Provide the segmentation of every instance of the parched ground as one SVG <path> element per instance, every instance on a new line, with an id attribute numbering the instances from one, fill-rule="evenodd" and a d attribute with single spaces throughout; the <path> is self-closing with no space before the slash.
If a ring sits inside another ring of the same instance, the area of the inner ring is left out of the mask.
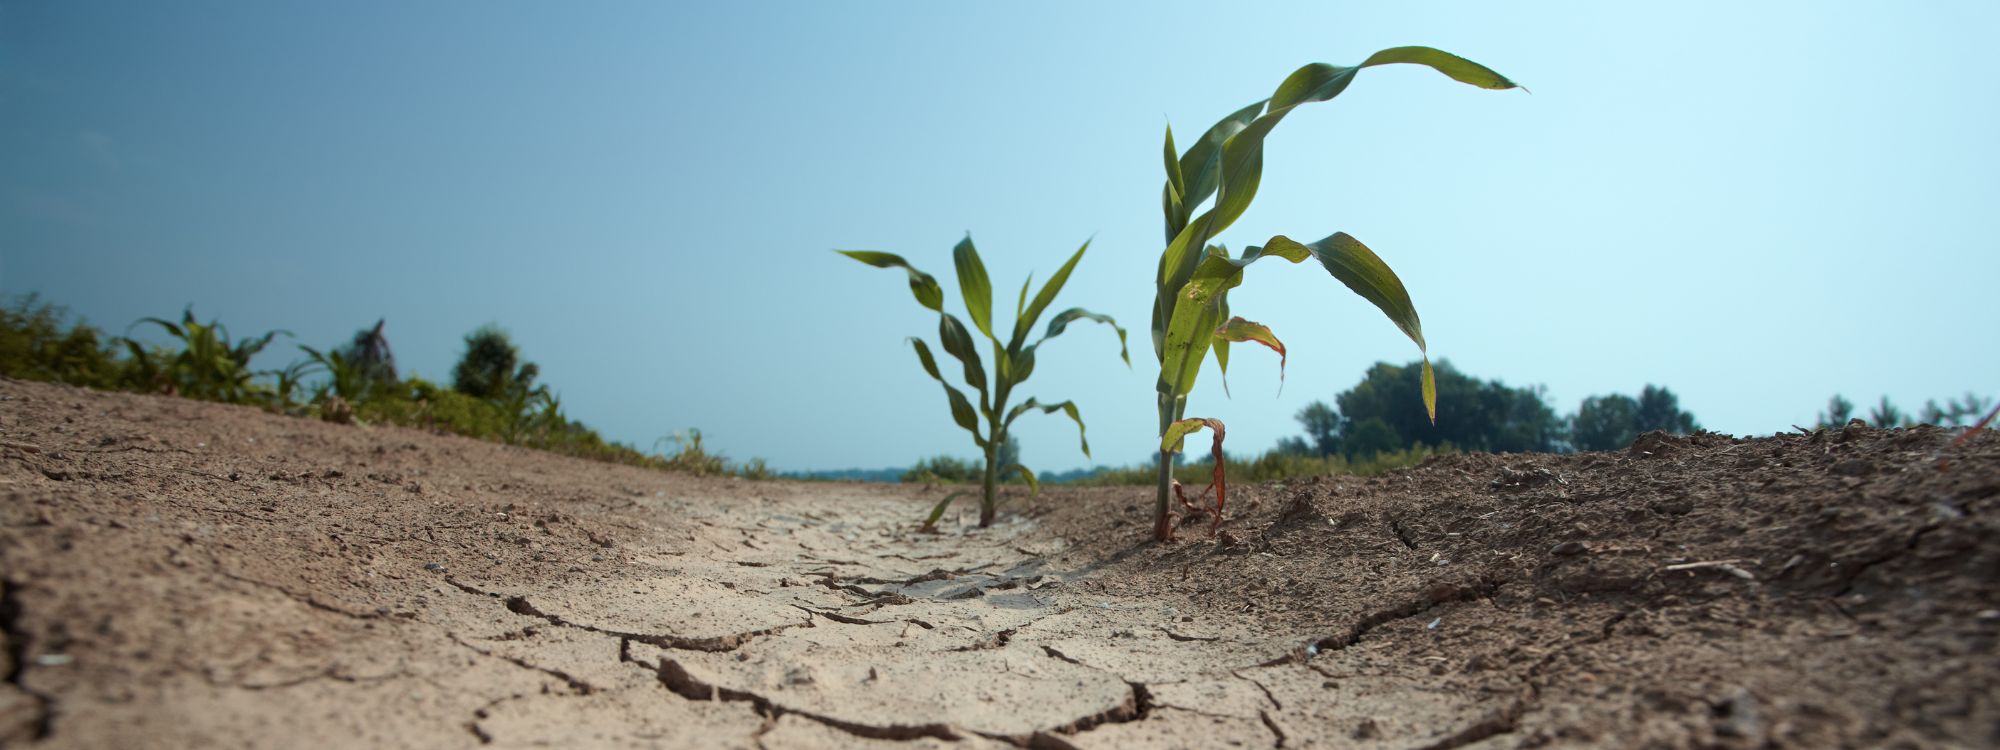
<path id="1" fill-rule="evenodd" d="M 1192 517 L 1175 545 L 1147 544 L 1149 489 L 1052 490 L 982 531 L 949 519 L 944 534 L 920 534 L 914 521 L 945 488 L 700 479 L 582 461 L 402 428 L 339 426 L 214 404 L 0 380 L 0 744 L 9 747 L 297 747 L 604 746 L 734 748 L 1017 746 L 1041 748 L 1986 747 L 2000 745 L 2000 440 L 1989 434 L 1954 448 L 1943 430 L 1839 430 L 1756 439 L 1646 436 L 1627 453 L 1455 457 L 1374 479 L 1334 478 L 1233 489 L 1221 532 Z"/>

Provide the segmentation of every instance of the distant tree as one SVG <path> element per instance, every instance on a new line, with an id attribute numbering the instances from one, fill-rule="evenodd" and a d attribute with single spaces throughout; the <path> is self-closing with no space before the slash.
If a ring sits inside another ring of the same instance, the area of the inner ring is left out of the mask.
<path id="1" fill-rule="evenodd" d="M 1928 400 L 1918 420 L 1921 423 L 1952 427 L 1967 426 L 1981 418 L 1992 406 L 1993 400 L 1968 392 L 1962 401 L 1955 399 L 1948 400 L 1942 408 L 1934 399 Z"/>
<path id="2" fill-rule="evenodd" d="M 1343 429 L 1343 419 L 1339 413 L 1323 402 L 1315 401 L 1302 409 L 1296 417 L 1305 429 L 1306 435 L 1300 442 L 1310 445 L 1310 452 L 1322 456 L 1332 455 L 1340 452 L 1341 433 Z"/>
<path id="3" fill-rule="evenodd" d="M 1640 406 L 1637 400 L 1621 394 L 1587 397 L 1571 420 L 1570 434 L 1573 445 L 1577 450 L 1592 451 L 1618 450 L 1630 444 L 1638 436 L 1637 422 Z"/>
<path id="4" fill-rule="evenodd" d="M 1446 361 L 1438 361 L 1435 371 L 1438 420 L 1432 425 L 1423 409 L 1410 407 L 1421 402 L 1421 364 L 1394 365 L 1378 363 L 1369 369 L 1361 383 L 1335 397 L 1338 409 L 1321 412 L 1309 405 L 1299 418 L 1308 428 L 1308 437 L 1317 443 L 1330 416 L 1340 421 L 1338 452 L 1351 458 L 1385 450 L 1399 450 L 1420 444 L 1434 447 L 1449 444 L 1463 450 L 1524 452 L 1555 450 L 1563 440 L 1563 424 L 1546 402 L 1543 388 L 1513 388 L 1497 380 L 1483 381 L 1465 374 Z M 1365 442 L 1356 443 L 1361 425 L 1373 419 L 1388 432 L 1372 428 Z"/>
<path id="5" fill-rule="evenodd" d="M 1840 395 L 1835 393 L 1828 401 L 1827 410 L 1819 415 L 1818 424 L 1822 427 L 1837 427 L 1846 425 L 1853 417 L 1854 404 Z"/>
<path id="6" fill-rule="evenodd" d="M 1371 458 L 1380 453 L 1399 450 L 1409 447 L 1410 443 L 1403 441 L 1400 435 L 1389 424 L 1379 417 L 1370 417 L 1353 424 L 1345 441 L 1345 455 L 1351 458 Z"/>
<path id="7" fill-rule="evenodd" d="M 1281 439 L 1273 450 L 1279 455 L 1294 456 L 1304 456 L 1309 457 L 1325 455 L 1319 452 L 1313 443 L 1302 437 L 1296 436 L 1289 436 Z"/>
<path id="8" fill-rule="evenodd" d="M 983 470 L 981 466 L 972 461 L 947 455 L 939 455 L 921 460 L 900 475 L 900 481 L 904 483 L 948 482 L 968 482 L 977 481 L 981 478 Z"/>
<path id="9" fill-rule="evenodd" d="M 1686 434 L 1700 429 L 1693 415 L 1680 409 L 1677 396 L 1666 387 L 1649 385 L 1643 387 L 1638 398 L 1617 394 L 1587 397 L 1569 421 L 1571 442 L 1576 450 L 1593 451 L 1617 450 L 1628 446 L 1639 434 L 1657 430 L 1675 434 Z"/>
<path id="10" fill-rule="evenodd" d="M 948 455 L 939 455 L 921 460 L 900 475 L 900 481 L 906 483 L 935 482 L 974 482 L 982 480 L 983 462 L 967 459 L 962 459 Z M 1020 442 L 1015 436 L 1009 435 L 999 451 L 999 458 L 1003 465 L 1011 465 L 1019 463 Z"/>
<path id="11" fill-rule="evenodd" d="M 1697 431 L 1699 427 L 1692 414 L 1679 409 L 1677 397 L 1668 388 L 1647 384 L 1642 390 L 1637 402 L 1634 427 L 1639 434 L 1656 430 L 1677 434 L 1685 434 Z"/>
<path id="12" fill-rule="evenodd" d="M 533 382 L 539 374 L 539 367 L 531 362 L 521 362 L 519 352 L 505 331 L 489 323 L 465 337 L 466 351 L 454 369 L 454 390 L 482 399 L 503 400 L 520 398 L 535 391 Z"/>
<path id="13" fill-rule="evenodd" d="M 394 357 L 384 334 L 386 319 L 378 319 L 378 323 L 371 329 L 363 329 L 357 332 L 350 344 L 340 350 L 346 360 L 355 364 L 366 377 L 377 382 L 392 384 L 398 381 Z"/>
<path id="14" fill-rule="evenodd" d="M 1912 423 L 1906 414 L 1892 404 L 1885 394 L 1880 398 L 1878 406 L 1871 410 L 1870 416 L 1868 421 L 1875 426 L 1885 428 L 1903 426 L 1908 426 Z"/>

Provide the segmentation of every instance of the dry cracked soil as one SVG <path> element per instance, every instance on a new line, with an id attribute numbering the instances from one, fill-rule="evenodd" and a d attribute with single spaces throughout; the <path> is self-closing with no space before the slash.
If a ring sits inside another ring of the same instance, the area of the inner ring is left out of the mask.
<path id="1" fill-rule="evenodd" d="M 699 478 L 596 463 L 403 428 L 342 426 L 193 401 L 0 380 L 0 744 L 9 747 L 1025 747 L 1038 748 L 1989 747 L 2000 745 L 1999 440 L 1990 433 L 1957 445 L 1945 430 L 1847 428 L 1760 438 L 1644 435 L 1629 451 L 1594 455 L 1458 455 L 1372 479 L 1334 477 L 1231 489 L 1226 525 L 1186 518 L 1176 544 L 1148 544 L 1148 488 L 1059 489 L 1014 500 L 993 529 L 948 518 L 942 534 L 920 533 L 916 520 L 947 488 Z"/>

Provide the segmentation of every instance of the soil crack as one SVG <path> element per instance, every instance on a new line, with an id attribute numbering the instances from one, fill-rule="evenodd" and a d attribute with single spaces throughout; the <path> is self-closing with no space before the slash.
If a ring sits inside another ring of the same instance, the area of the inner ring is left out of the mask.
<path id="1" fill-rule="evenodd" d="M 1497 736 L 1516 731 L 1520 717 L 1524 714 L 1527 705 L 1517 698 L 1503 709 L 1434 742 L 1419 747 L 1418 750 L 1452 750 L 1470 745 Z"/>
<path id="2" fill-rule="evenodd" d="M 1259 709 L 1258 714 L 1261 721 L 1264 725 L 1274 736 L 1274 748 L 1281 750 L 1286 747 L 1287 735 L 1265 709 Z"/>
<path id="3" fill-rule="evenodd" d="M 357 612 L 319 601 L 310 595 L 297 593 L 283 586 L 232 573 L 226 570 L 217 569 L 216 572 L 227 579 L 274 591 L 300 604 L 316 610 L 327 612 L 359 620 L 374 620 L 380 618 L 380 613 L 369 613 Z"/>
<path id="4" fill-rule="evenodd" d="M 759 694 L 725 687 L 704 681 L 692 675 L 676 660 L 662 656 L 658 669 L 658 678 L 667 689 L 689 700 L 747 702 L 761 715 L 773 721 L 786 714 L 796 715 L 860 738 L 900 741 L 928 738 L 950 741 L 963 739 L 951 726 L 941 723 L 872 725 L 849 721 L 821 714 L 784 707 Z"/>
<path id="5" fill-rule="evenodd" d="M 481 596 L 500 599 L 508 610 L 516 614 L 538 618 L 555 625 L 613 636 L 624 640 L 635 641 L 667 649 L 712 652 L 732 651 L 757 638 L 799 627 L 814 627 L 809 616 L 803 623 L 792 623 L 764 629 L 703 638 L 693 638 L 661 633 L 636 633 L 607 629 L 570 621 L 538 608 L 524 596 L 504 596 L 498 593 L 485 591 L 452 578 L 446 578 L 447 582 L 465 592 Z"/>
<path id="6" fill-rule="evenodd" d="M 524 597 L 512 596 L 504 599 L 506 608 L 514 613 L 543 619 L 556 625 L 609 635 L 669 649 L 714 652 L 733 651 L 753 639 L 798 627 L 813 627 L 809 618 L 803 623 L 787 624 L 765 629 L 703 638 L 692 638 L 658 633 L 632 633 L 606 629 L 569 621 L 561 617 L 538 609 Z"/>
<path id="7" fill-rule="evenodd" d="M 589 695 L 597 691 L 596 687 L 561 670 L 539 665 L 518 657 L 497 653 L 488 649 L 483 649 L 467 641 L 455 633 L 447 633 L 449 638 L 462 647 L 487 657 L 500 659 L 522 668 L 538 672 L 561 680 L 580 695 Z"/>
<path id="8" fill-rule="evenodd" d="M 1320 653 L 1341 650 L 1355 645 L 1377 628 L 1388 623 L 1420 615 L 1442 605 L 1488 598 L 1505 582 L 1488 579 L 1482 579 L 1471 584 L 1444 583 L 1432 587 L 1422 596 L 1397 606 L 1368 613 L 1357 620 L 1344 634 L 1322 638 L 1308 645 L 1302 653 L 1297 651 L 1257 665 L 1261 667 L 1276 666 Z"/>

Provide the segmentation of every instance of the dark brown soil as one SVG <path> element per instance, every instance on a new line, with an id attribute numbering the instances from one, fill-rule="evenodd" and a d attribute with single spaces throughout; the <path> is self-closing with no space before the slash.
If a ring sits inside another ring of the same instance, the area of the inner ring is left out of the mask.
<path id="1" fill-rule="evenodd" d="M 1648 436 L 1623 454 L 1450 457 L 1376 479 L 1332 478 L 1233 489 L 1222 532 L 1189 518 L 1175 545 L 1148 544 L 1150 488 L 1064 489 L 1012 504 L 995 529 L 968 529 L 969 511 L 936 536 L 915 530 L 922 509 L 945 488 L 703 479 L 595 463 L 400 428 L 332 425 L 214 404 L 0 380 L 0 745 L 30 747 L 568 746 L 753 747 L 1977 747 L 2000 746 L 2000 439 L 1989 434 L 1953 448 L 1945 431 L 1848 429 L 1756 439 Z"/>

